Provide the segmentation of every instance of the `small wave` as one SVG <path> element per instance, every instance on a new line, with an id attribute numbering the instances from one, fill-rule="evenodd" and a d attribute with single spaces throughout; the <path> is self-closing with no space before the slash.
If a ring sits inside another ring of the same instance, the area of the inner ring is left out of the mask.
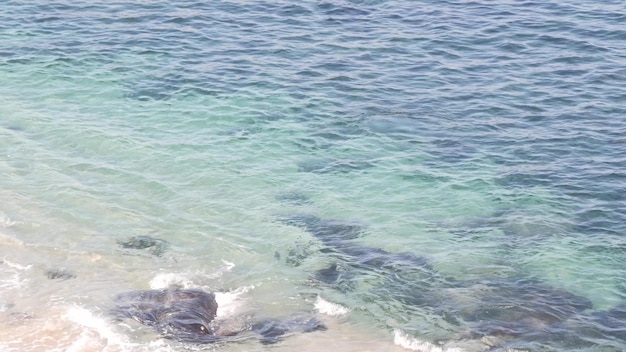
<path id="1" fill-rule="evenodd" d="M 149 283 L 151 289 L 161 289 L 171 287 L 192 288 L 197 287 L 192 277 L 196 275 L 181 273 L 159 273 Z M 234 263 L 222 260 L 223 265 L 219 267 L 216 271 L 210 274 L 203 274 L 202 276 L 206 278 L 215 279 L 221 277 L 225 273 L 230 271 L 235 267 Z"/>
<path id="2" fill-rule="evenodd" d="M 410 336 L 400 330 L 396 329 L 394 331 L 394 343 L 399 346 L 409 350 L 423 352 L 464 352 L 464 350 L 460 348 L 454 347 L 449 348 L 441 347 L 429 342 L 420 340 Z"/>
<path id="3" fill-rule="evenodd" d="M 31 265 L 24 266 L 4 259 L 0 259 L 0 264 L 4 267 L 0 274 L 0 288 L 4 290 L 14 289 L 22 287 L 24 284 L 26 279 L 24 279 L 22 273 L 30 269 Z"/>
<path id="4" fill-rule="evenodd" d="M 189 288 L 194 287 L 193 281 L 187 275 L 179 273 L 160 273 L 155 276 L 149 283 L 150 289 L 161 289 L 176 286 L 174 287 Z"/>
<path id="5" fill-rule="evenodd" d="M 215 297 L 218 304 L 217 318 L 220 319 L 227 317 L 235 316 L 238 311 L 243 304 L 241 297 L 242 295 L 255 288 L 255 286 L 252 285 L 240 287 L 235 290 L 227 292 L 216 292 Z"/>
<path id="6" fill-rule="evenodd" d="M 116 350 L 129 351 L 133 349 L 134 345 L 128 341 L 124 335 L 119 334 L 114 331 L 108 322 L 104 319 L 95 315 L 87 309 L 78 306 L 74 306 L 69 308 L 64 317 L 67 320 L 84 328 L 80 335 L 71 345 L 66 351 L 70 352 L 79 351 L 84 351 L 92 348 L 105 346 Z"/>
<path id="7" fill-rule="evenodd" d="M 327 301 L 318 296 L 315 304 L 315 308 L 318 312 L 332 316 L 340 316 L 348 314 L 351 310 L 349 308 Z"/>
<path id="8" fill-rule="evenodd" d="M 29 269 L 31 266 L 32 265 L 28 265 L 26 266 L 11 262 L 5 259 L 3 260 L 0 261 L 0 262 L 10 267 L 11 268 L 16 269 L 21 271 L 25 271 Z"/>
<path id="9" fill-rule="evenodd" d="M 3 213 L 0 212 L 0 226 L 6 228 L 8 228 L 16 225 L 23 224 L 22 222 L 15 221 L 11 219 Z"/>
<path id="10" fill-rule="evenodd" d="M 74 306 L 68 309 L 63 318 L 72 323 L 80 327 L 81 330 L 79 334 L 71 343 L 68 348 L 63 348 L 63 351 L 68 352 L 99 351 L 132 352 L 171 352 L 173 348 L 161 339 L 145 343 L 132 343 L 126 335 L 116 332 L 114 326 L 106 319 L 101 317 L 82 307 Z"/>
<path id="11" fill-rule="evenodd" d="M 252 285 L 244 286 L 228 292 L 215 292 L 215 298 L 218 304 L 219 308 L 217 312 L 218 318 L 223 318 L 235 315 L 243 304 L 241 296 L 256 287 Z M 194 275 L 179 273 L 159 273 L 149 283 L 151 289 L 161 289 L 173 287 L 178 287 L 187 289 L 192 288 L 197 288 L 206 289 L 208 288 L 197 284 L 193 278 Z M 216 278 L 222 276 L 223 273 L 231 270 L 235 267 L 234 263 L 228 262 L 223 260 L 224 265 L 213 274 L 203 275 L 203 277 Z"/>

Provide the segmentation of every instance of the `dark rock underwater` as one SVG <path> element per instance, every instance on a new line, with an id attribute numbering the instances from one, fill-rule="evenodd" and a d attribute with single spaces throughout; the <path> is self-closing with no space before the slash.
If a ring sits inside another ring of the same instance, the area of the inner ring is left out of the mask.
<path id="1" fill-rule="evenodd" d="M 361 278 L 377 277 L 379 284 L 370 290 L 370 294 L 378 297 L 379 305 L 399 303 L 406 307 L 418 307 L 435 313 L 448 323 L 462 331 L 455 339 L 480 340 L 487 350 L 530 350 L 558 348 L 575 349 L 595 346 L 594 338 L 626 341 L 626 309 L 624 304 L 605 311 L 594 311 L 592 303 L 587 299 L 523 274 L 509 277 L 489 277 L 471 280 L 461 280 L 444 277 L 435 270 L 427 258 L 408 252 L 395 253 L 358 244 L 358 239 L 367 232 L 362 224 L 335 220 L 326 220 L 310 215 L 296 215 L 279 219 L 282 223 L 303 228 L 321 243 L 320 253 L 330 258 L 332 264 L 315 272 L 312 277 L 315 282 L 347 294 L 352 294 Z M 461 329 L 469 326 L 469 330 Z"/>
<path id="2" fill-rule="evenodd" d="M 154 256 L 160 257 L 166 252 L 169 247 L 169 243 L 167 241 L 149 236 L 143 235 L 135 236 L 122 241 L 122 240 L 117 242 L 120 248 L 124 250 L 128 254 L 148 254 Z"/>
<path id="3" fill-rule="evenodd" d="M 203 344 L 233 341 L 255 337 L 259 338 L 262 343 L 269 344 L 277 342 L 284 337 L 291 334 L 326 330 L 325 326 L 315 318 L 309 315 L 295 316 L 284 319 L 267 319 L 257 320 L 246 317 L 236 317 L 226 321 L 216 319 L 218 307 L 215 294 L 196 289 L 162 289 L 158 290 L 133 291 L 118 295 L 116 299 L 116 305 L 111 311 L 112 315 L 120 319 L 133 319 L 144 325 L 152 327 L 163 337 L 183 342 Z"/>
<path id="4" fill-rule="evenodd" d="M 442 320 L 461 331 L 452 339 L 481 341 L 486 350 L 533 350 L 554 347 L 556 340 L 558 348 L 575 349 L 593 346 L 596 338 L 626 341 L 626 309 L 624 304 L 605 311 L 596 311 L 589 300 L 531 277 L 521 275 L 506 277 L 487 277 L 479 279 L 459 280 L 443 276 L 431 265 L 427 257 L 419 256 L 411 252 L 392 252 L 360 244 L 358 240 L 368 232 L 362 223 L 323 219 L 310 215 L 296 215 L 279 219 L 282 223 L 305 229 L 320 245 L 318 252 L 329 259 L 331 264 L 312 273 L 312 281 L 348 295 L 354 293 L 363 277 L 375 277 L 378 284 L 368 292 L 383 306 L 391 304 L 423 309 L 440 316 Z M 197 289 L 172 289 L 134 291 L 117 295 L 111 314 L 118 319 L 132 319 L 153 329 L 163 337 L 181 342 L 204 344 L 238 341 L 254 337 L 264 344 L 273 344 L 292 334 L 326 330 L 325 326 L 309 313 L 281 319 L 256 319 L 247 315 L 223 320 L 216 319 L 218 307 L 215 294 Z M 147 236 L 137 236 L 117 243 L 125 250 L 161 256 L 170 245 L 165 241 Z M 286 263 L 295 267 L 314 253 L 310 249 L 293 248 L 286 259 Z M 309 202 L 302 194 L 286 194 L 286 201 Z M 49 278 L 70 278 L 67 273 L 58 270 L 47 272 Z"/>

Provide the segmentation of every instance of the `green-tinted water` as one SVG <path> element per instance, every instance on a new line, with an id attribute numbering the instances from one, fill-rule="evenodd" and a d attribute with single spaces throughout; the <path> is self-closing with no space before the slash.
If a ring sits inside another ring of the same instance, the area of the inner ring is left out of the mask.
<path id="1" fill-rule="evenodd" d="M 9 350 L 88 350 L 131 351 L 212 348 L 160 340 L 151 330 L 121 326 L 107 315 L 114 296 L 123 291 L 175 285 L 230 292 L 225 307 L 279 316 L 302 310 L 316 312 L 330 330 L 286 339 L 277 349 L 321 351 L 331 342 L 343 350 L 483 350 L 487 349 L 617 351 L 624 348 L 623 309 L 626 298 L 625 250 L 626 124 L 623 7 L 620 3 L 506 3 L 406 1 L 358 1 L 292 4 L 285 2 L 65 2 L 9 1 L 0 6 L 0 267 L 0 347 Z M 163 252 L 127 249 L 118 244 L 134 236 L 148 236 L 168 241 Z M 227 350 L 264 350 L 264 346 L 254 341 L 218 347 Z M 356 239 L 334 241 L 348 225 L 356 231 Z M 49 271 L 72 274 L 66 280 L 50 278 Z M 338 278 L 319 281 L 321 272 Z"/>

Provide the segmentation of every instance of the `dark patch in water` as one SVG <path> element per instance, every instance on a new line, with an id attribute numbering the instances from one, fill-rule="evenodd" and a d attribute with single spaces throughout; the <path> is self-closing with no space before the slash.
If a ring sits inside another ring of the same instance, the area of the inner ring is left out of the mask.
<path id="1" fill-rule="evenodd" d="M 152 327 L 165 337 L 183 341 L 201 342 L 208 343 L 217 341 L 215 328 L 211 323 L 215 319 L 218 307 L 214 294 L 198 290 L 176 290 L 159 290 L 135 291 L 119 295 L 116 299 L 117 305 L 112 311 L 113 315 L 122 318 L 129 318 L 137 321 L 142 324 Z"/>
<path id="2" fill-rule="evenodd" d="M 403 253 L 392 253 L 381 249 L 359 245 L 353 241 L 361 237 L 365 231 L 363 225 L 358 223 L 334 220 L 323 220 L 317 217 L 309 215 L 298 215 L 281 220 L 287 224 L 303 227 L 326 246 L 325 253 L 335 253 L 339 255 L 352 266 L 362 268 L 368 270 L 380 269 L 389 270 L 399 270 L 403 267 L 412 268 L 417 267 L 431 269 L 426 259 L 407 252 Z"/>
<path id="3" fill-rule="evenodd" d="M 376 295 L 381 302 L 399 303 L 407 307 L 420 307 L 440 316 L 445 321 L 460 328 L 467 324 L 472 328 L 467 338 L 478 339 L 491 348 L 536 348 L 536 344 L 552 346 L 558 341 L 558 345 L 564 348 L 593 345 L 593 337 L 626 339 L 626 306 L 620 306 L 608 311 L 591 313 L 592 305 L 589 300 L 562 289 L 522 275 L 513 277 L 461 281 L 443 277 L 432 267 L 427 259 L 409 252 L 393 253 L 380 249 L 360 245 L 355 240 L 362 236 L 365 230 L 361 224 L 347 222 L 322 220 L 318 217 L 309 215 L 299 215 L 281 219 L 286 224 L 303 227 L 325 246 L 320 251 L 333 258 L 334 263 L 314 273 L 315 281 L 346 293 L 353 291 L 362 279 L 374 278 L 380 283 L 368 293 Z M 502 226 L 501 222 L 494 220 L 493 226 Z M 507 237 L 520 235 L 510 233 Z M 520 229 L 512 229 L 516 234 Z"/>
<path id="4" fill-rule="evenodd" d="M 354 241 L 365 233 L 363 225 L 357 223 L 332 220 L 323 220 L 317 217 L 309 215 L 298 215 L 281 220 L 288 225 L 303 227 L 325 245 L 321 250 L 336 261 L 328 267 L 317 271 L 314 276 L 317 281 L 331 286 L 343 292 L 349 291 L 355 288 L 357 276 L 373 276 L 383 280 L 383 289 L 387 295 L 409 304 L 416 305 L 422 305 L 426 302 L 433 302 L 427 297 L 436 295 L 430 295 L 429 290 L 434 280 L 442 280 L 433 269 L 427 259 L 408 252 L 393 253 L 381 249 L 360 245 Z"/>
<path id="5" fill-rule="evenodd" d="M 311 252 L 307 247 L 298 246 L 297 247 L 289 249 L 285 261 L 286 264 L 293 267 L 297 267 L 301 265 L 305 259 L 310 256 Z"/>
<path id="6" fill-rule="evenodd" d="M 316 272 L 315 277 L 318 281 L 328 284 L 334 284 L 338 282 L 344 271 L 342 270 L 340 271 L 336 263 L 325 269 L 321 269 Z"/>
<path id="7" fill-rule="evenodd" d="M 60 280 L 64 280 L 71 279 L 76 277 L 76 275 L 70 272 L 65 269 L 60 268 L 58 269 L 53 269 L 46 271 L 46 275 L 48 279 L 56 280 L 56 279 Z"/>
<path id="8" fill-rule="evenodd" d="M 149 236 L 136 236 L 128 239 L 124 241 L 117 241 L 118 245 L 122 248 L 132 250 L 137 253 L 147 252 L 148 253 L 155 256 L 161 256 L 168 249 L 169 245 L 167 241 Z"/>
<path id="9" fill-rule="evenodd" d="M 344 247 L 345 241 L 356 239 L 360 237 L 363 233 L 363 227 L 359 224 L 340 221 L 322 221 L 308 230 L 316 237 L 321 240 L 324 244 L 335 247 L 340 248 Z"/>
<path id="10" fill-rule="evenodd" d="M 153 328 L 166 338 L 187 342 L 206 344 L 229 340 L 228 337 L 249 331 L 259 336 L 262 343 L 266 344 L 278 342 L 282 337 L 290 334 L 326 330 L 325 326 L 315 318 L 308 315 L 290 317 L 284 320 L 274 319 L 265 319 L 257 321 L 238 321 L 236 325 L 226 322 L 216 320 L 218 305 L 214 294 L 197 289 L 165 289 L 155 290 L 136 291 L 120 294 L 116 299 L 117 306 L 111 310 L 112 314 L 120 319 L 128 318 Z"/>
<path id="11" fill-rule="evenodd" d="M 593 307 L 588 299 L 580 297 L 561 289 L 544 284 L 534 279 L 520 278 L 504 278 L 506 279 L 480 280 L 473 284 L 462 283 L 461 286 L 470 287 L 476 294 L 475 298 L 476 303 L 468 306 L 460 312 L 464 319 L 468 321 L 482 322 L 489 321 L 489 325 L 500 325 L 505 322 L 513 322 L 522 324 L 533 323 L 539 321 L 545 324 L 550 324 L 562 322 L 568 318 Z"/>
<path id="12" fill-rule="evenodd" d="M 342 221 L 327 220 L 323 220 L 316 216 L 305 214 L 300 215 L 296 215 L 280 219 L 283 223 L 294 226 L 303 227 L 310 233 L 327 245 L 336 246 L 341 246 L 344 241 L 359 238 L 363 232 L 363 226 L 359 224 Z"/>
<path id="13" fill-rule="evenodd" d="M 280 341 L 281 338 L 289 334 L 311 332 L 328 330 L 320 321 L 313 317 L 306 315 L 301 316 L 296 316 L 284 320 L 274 319 L 266 319 L 252 325 L 251 330 L 261 336 L 261 343 L 266 344 L 272 344 Z"/>
<path id="14" fill-rule="evenodd" d="M 343 265 L 335 263 L 328 267 L 317 271 L 314 276 L 316 282 L 322 283 L 344 293 L 352 291 L 356 288 L 355 273 Z"/>
<path id="15" fill-rule="evenodd" d="M 279 218 L 280 222 L 289 225 L 294 226 L 303 227 L 307 229 L 310 227 L 314 226 L 320 222 L 322 219 L 314 215 L 306 214 L 299 214 L 295 215 Z"/>
<path id="16" fill-rule="evenodd" d="M 536 279 L 524 277 L 510 277 L 464 281 L 450 282 L 450 286 L 446 288 L 447 298 L 441 305 L 447 313 L 456 317 L 458 321 L 463 321 L 471 326 L 470 338 L 475 339 L 479 338 L 485 344 L 498 349 L 517 348 L 536 350 L 538 344 L 553 345 L 554 341 L 559 341 L 560 348 L 589 345 L 576 325 L 585 320 L 586 315 L 592 308 L 591 302 L 587 299 L 573 294 L 563 289 L 546 284 Z"/>
<path id="17" fill-rule="evenodd" d="M 15 131 L 22 131 L 26 130 L 22 127 L 17 125 L 10 125 L 6 127 L 8 130 Z"/>

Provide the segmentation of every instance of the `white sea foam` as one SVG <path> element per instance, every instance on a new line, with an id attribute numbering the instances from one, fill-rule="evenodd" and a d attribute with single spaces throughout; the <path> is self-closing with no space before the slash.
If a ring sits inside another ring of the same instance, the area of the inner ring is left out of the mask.
<path id="1" fill-rule="evenodd" d="M 6 260 L 7 259 L 1 259 L 0 263 L 4 267 L 0 273 L 0 289 L 5 290 L 20 288 L 24 285 L 25 281 L 23 277 L 23 273 L 31 268 L 31 264 L 26 266 Z"/>
<path id="2" fill-rule="evenodd" d="M 327 301 L 318 296 L 315 304 L 315 308 L 318 312 L 332 316 L 340 316 L 348 314 L 351 310 L 349 308 Z"/>
<path id="3" fill-rule="evenodd" d="M 25 266 L 20 264 L 14 263 L 5 259 L 1 261 L 3 263 L 9 267 L 20 271 L 25 271 L 29 269 L 30 269 L 31 265 L 29 265 Z"/>
<path id="4" fill-rule="evenodd" d="M 198 285 L 194 283 L 193 276 L 200 276 L 187 273 L 159 273 L 150 282 L 149 284 L 152 289 L 161 289 L 171 287 L 192 288 Z M 203 277 L 213 279 L 221 277 L 225 273 L 230 271 L 235 267 L 234 263 L 222 260 L 223 265 L 218 268 L 215 272 L 208 274 L 202 274 Z"/>
<path id="5" fill-rule="evenodd" d="M 193 281 L 187 275 L 179 273 L 160 273 L 155 276 L 149 283 L 151 289 L 161 289 L 171 287 L 173 286 L 185 288 L 190 288 L 194 286 Z"/>
<path id="6" fill-rule="evenodd" d="M 69 308 L 63 318 L 80 327 L 80 335 L 72 340 L 70 346 L 62 350 L 66 352 L 108 351 L 113 352 L 168 352 L 172 351 L 172 347 L 167 344 L 163 339 L 158 339 L 147 343 L 134 343 L 129 340 L 128 336 L 115 331 L 115 327 L 106 319 L 101 317 L 82 307 L 74 306 Z"/>
<path id="7" fill-rule="evenodd" d="M 80 325 L 83 329 L 79 338 L 76 339 L 66 351 L 71 352 L 88 350 L 93 347 L 104 344 L 104 350 L 113 350 L 130 351 L 136 345 L 129 342 L 125 336 L 115 332 L 109 322 L 86 309 L 78 306 L 74 306 L 69 308 L 63 317 L 75 324 Z"/>
<path id="8" fill-rule="evenodd" d="M 217 312 L 217 318 L 222 319 L 228 317 L 235 316 L 240 309 L 244 302 L 241 298 L 241 296 L 254 288 L 254 285 L 244 286 L 232 291 L 226 292 L 216 292 L 215 297 L 219 308 Z"/>
<path id="9" fill-rule="evenodd" d="M 215 292 L 215 297 L 219 308 L 217 312 L 217 318 L 223 318 L 233 316 L 238 312 L 245 302 L 241 296 L 256 287 L 250 284 L 249 286 L 244 286 L 228 292 Z M 152 289 L 161 289 L 170 287 L 193 288 L 206 288 L 198 285 L 193 278 L 199 276 L 182 273 L 160 273 L 153 278 L 149 284 Z M 201 276 L 204 278 L 216 278 L 222 276 L 222 274 L 233 269 L 236 264 L 223 260 L 223 265 L 218 270 L 211 274 Z"/>
<path id="10" fill-rule="evenodd" d="M 4 213 L 0 212 L 0 226 L 6 228 L 11 227 L 18 224 L 21 224 L 21 222 L 18 222 L 11 219 L 7 216 Z"/>
<path id="11" fill-rule="evenodd" d="M 438 346 L 430 342 L 420 340 L 410 336 L 398 329 L 394 329 L 394 343 L 397 345 L 409 350 L 423 352 L 464 352 L 462 348 L 453 347 L 447 348 Z"/>

